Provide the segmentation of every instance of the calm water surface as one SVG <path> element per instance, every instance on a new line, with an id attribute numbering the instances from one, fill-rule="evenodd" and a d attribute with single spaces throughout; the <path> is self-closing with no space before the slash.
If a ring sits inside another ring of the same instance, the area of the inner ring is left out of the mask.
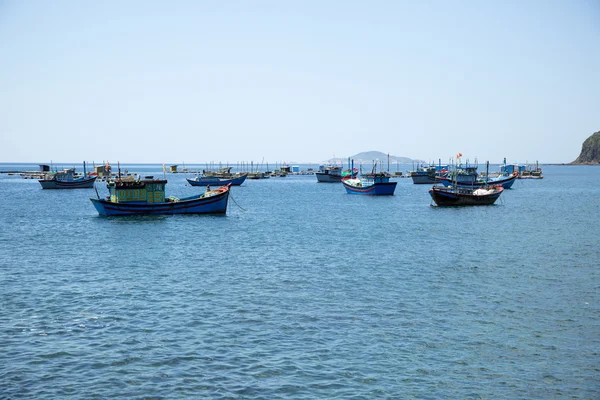
<path id="1" fill-rule="evenodd" d="M 42 191 L 38 181 L 0 174 L 0 399 L 108 398 L 355 399 L 387 398 L 451 399 L 542 398 L 600 399 L 600 293 L 599 264 L 600 167 L 546 166 L 544 180 L 519 180 L 494 206 L 465 208 L 432 208 L 427 185 L 413 185 L 410 179 L 399 179 L 395 197 L 348 196 L 340 184 L 317 183 L 313 175 L 250 181 L 233 189 L 227 216 L 99 217 L 88 198 L 97 196 L 94 190 Z M 181 197 L 203 190 L 185 185 L 185 174 L 169 174 L 166 194 Z M 160 166 L 128 166 L 131 171 L 160 173 Z M 104 184 L 97 183 L 101 197 L 107 194 Z"/>

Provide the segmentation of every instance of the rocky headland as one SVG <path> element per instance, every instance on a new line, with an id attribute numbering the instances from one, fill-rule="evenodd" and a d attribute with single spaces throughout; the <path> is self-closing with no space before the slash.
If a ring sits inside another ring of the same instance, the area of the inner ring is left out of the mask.
<path id="1" fill-rule="evenodd" d="M 584 141 L 581 152 L 579 156 L 572 164 L 600 164 L 600 131 L 593 134 Z"/>

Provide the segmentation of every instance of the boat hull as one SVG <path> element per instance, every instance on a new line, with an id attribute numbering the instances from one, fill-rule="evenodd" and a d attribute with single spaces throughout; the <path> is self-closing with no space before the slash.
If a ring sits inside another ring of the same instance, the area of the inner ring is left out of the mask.
<path id="1" fill-rule="evenodd" d="M 43 189 L 80 189 L 93 188 L 97 177 L 91 177 L 93 178 L 80 179 L 72 181 L 61 181 L 53 179 L 45 180 L 47 179 L 38 180 Z"/>
<path id="2" fill-rule="evenodd" d="M 454 182 L 448 178 L 440 178 L 438 182 L 447 187 L 452 187 L 455 183 L 457 187 L 462 188 L 478 188 L 483 187 L 487 185 L 501 185 L 505 189 L 510 189 L 516 180 L 518 176 L 514 175 L 509 177 L 501 179 L 490 180 L 489 182 L 481 181 L 477 181 L 469 183 Z"/>
<path id="3" fill-rule="evenodd" d="M 238 186 L 245 182 L 246 178 L 248 177 L 248 173 L 246 173 L 241 176 L 234 178 L 230 179 L 226 179 L 215 177 L 200 177 L 197 179 L 192 179 L 186 178 L 187 182 L 192 186 L 209 186 L 207 185 L 221 186 L 230 184 L 233 186 Z"/>
<path id="4" fill-rule="evenodd" d="M 348 194 L 376 195 L 393 195 L 397 184 L 397 182 L 384 182 L 374 183 L 370 185 L 360 186 L 350 184 L 344 181 L 341 181 Z"/>
<path id="5" fill-rule="evenodd" d="M 316 172 L 315 174 L 318 182 L 332 183 L 341 182 L 342 180 L 342 176 L 340 175 Z"/>
<path id="6" fill-rule="evenodd" d="M 436 177 L 428 174 L 423 174 L 415 173 L 410 175 L 413 181 L 413 184 L 432 184 L 436 183 Z"/>
<path id="7" fill-rule="evenodd" d="M 490 194 L 480 195 L 474 194 L 474 190 L 471 189 L 457 188 L 434 187 L 428 191 L 436 205 L 441 206 L 465 206 L 488 205 L 492 205 L 501 195 L 504 189 L 500 187 Z"/>
<path id="8" fill-rule="evenodd" d="M 98 199 L 91 198 L 93 205 L 101 216 L 149 215 L 192 214 L 226 214 L 229 194 L 228 189 L 221 193 L 207 197 L 203 197 L 203 195 L 194 196 L 175 201 L 170 201 L 158 203 L 138 202 L 112 202 L 108 200 Z"/>

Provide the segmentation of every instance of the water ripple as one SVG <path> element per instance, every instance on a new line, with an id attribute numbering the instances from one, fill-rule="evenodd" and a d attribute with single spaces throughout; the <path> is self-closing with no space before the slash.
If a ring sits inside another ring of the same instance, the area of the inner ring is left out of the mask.
<path id="1" fill-rule="evenodd" d="M 581 187 L 598 187 L 595 173 L 557 166 L 555 178 L 525 183 L 504 194 L 504 202 L 495 207 L 438 209 L 430 207 L 426 188 L 399 179 L 397 196 L 379 199 L 346 195 L 338 185 L 318 185 L 311 176 L 249 182 L 233 191 L 236 199 L 248 212 L 231 206 L 226 217 L 97 218 L 85 191 L 46 193 L 32 183 L 0 176 L 0 186 L 12 201 L 0 208 L 0 274 L 0 398 L 225 398 L 248 399 L 287 398 L 301 399 L 442 398 L 599 398 L 600 309 L 596 222 L 598 191 L 584 191 Z M 169 177 L 169 187 L 183 196 L 197 190 L 183 185 L 184 176 Z"/>

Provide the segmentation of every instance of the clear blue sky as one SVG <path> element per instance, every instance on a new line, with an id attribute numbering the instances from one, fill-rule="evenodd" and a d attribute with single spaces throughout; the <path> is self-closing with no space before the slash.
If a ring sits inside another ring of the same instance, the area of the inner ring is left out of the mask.
<path id="1" fill-rule="evenodd" d="M 584 139 L 600 129 L 600 4 L 599 0 L 339 1 L 223 1 L 85 1 L 0 1 L 0 162 L 88 161 L 181 163 L 256 161 L 316 162 L 372 150 L 429 161 L 449 158 L 459 152 L 470 159 L 517 162 L 570 162 L 578 156 Z"/>

